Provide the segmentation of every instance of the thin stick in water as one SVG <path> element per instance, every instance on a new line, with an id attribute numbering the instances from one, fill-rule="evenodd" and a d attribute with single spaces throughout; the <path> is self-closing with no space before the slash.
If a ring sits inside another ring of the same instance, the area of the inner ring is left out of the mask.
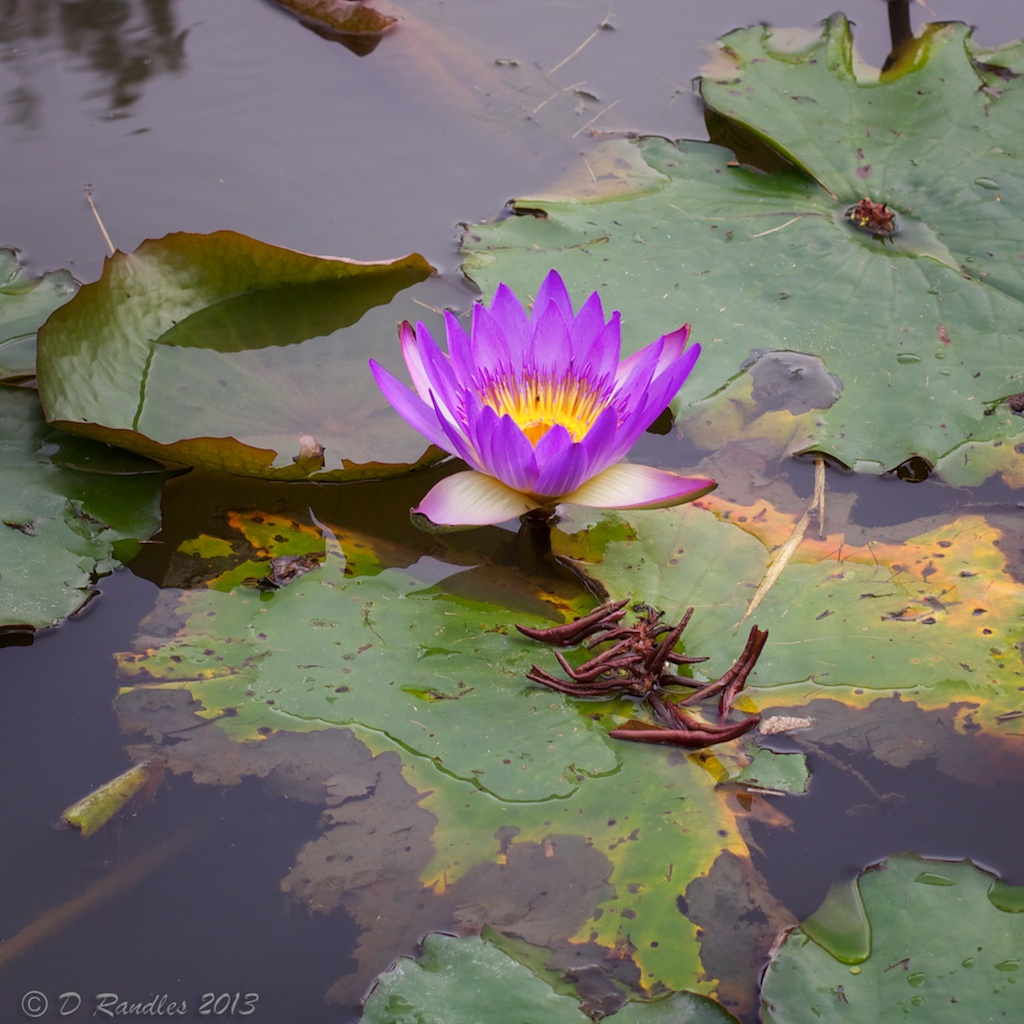
<path id="1" fill-rule="evenodd" d="M 63 903 L 44 912 L 14 935 L 0 943 L 0 970 L 31 951 L 35 946 L 62 931 L 83 915 L 93 911 L 112 899 L 122 895 L 169 860 L 186 850 L 197 838 L 201 830 L 192 823 L 166 840 L 87 886 L 82 892 Z"/>
<path id="2" fill-rule="evenodd" d="M 813 513 L 818 511 L 819 529 L 824 537 L 825 471 L 825 460 L 815 458 L 815 481 L 813 497 L 807 509 L 795 525 L 790 536 L 776 552 L 763 578 L 751 598 L 744 614 L 737 624 L 741 626 L 757 607 L 782 574 L 803 539 Z"/>
<path id="3" fill-rule="evenodd" d="M 110 251 L 111 256 L 115 255 L 116 250 L 97 210 L 90 190 L 86 189 L 86 197 L 92 211 Z"/>

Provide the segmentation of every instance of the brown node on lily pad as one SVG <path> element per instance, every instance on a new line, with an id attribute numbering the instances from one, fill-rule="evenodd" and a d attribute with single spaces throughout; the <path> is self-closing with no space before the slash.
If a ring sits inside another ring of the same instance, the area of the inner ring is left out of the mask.
<path id="1" fill-rule="evenodd" d="M 864 197 L 857 203 L 846 210 L 845 217 L 857 228 L 871 234 L 874 239 L 883 241 L 893 236 L 896 232 L 897 228 L 895 211 L 891 210 L 885 203 L 877 203 L 869 197 Z"/>
<path id="2" fill-rule="evenodd" d="M 325 556 L 323 552 L 314 552 L 309 554 L 280 556 L 270 559 L 269 571 L 266 575 L 258 577 L 248 577 L 243 580 L 243 585 L 269 591 L 280 589 L 306 573 L 317 568 L 323 563 Z"/>
<path id="3" fill-rule="evenodd" d="M 631 696 L 644 700 L 653 713 L 654 722 L 631 720 L 610 732 L 614 738 L 670 744 L 687 748 L 703 748 L 734 739 L 754 728 L 761 718 L 756 714 L 735 723 L 727 720 L 767 640 L 768 632 L 752 626 L 745 647 L 731 668 L 716 680 L 702 684 L 672 670 L 669 666 L 699 663 L 708 659 L 686 655 L 674 650 L 694 610 L 689 608 L 678 625 L 662 622 L 663 613 L 643 604 L 632 606 L 638 617 L 633 625 L 624 625 L 627 601 L 608 602 L 575 621 L 543 630 L 516 625 L 525 636 L 560 648 L 587 641 L 587 649 L 603 648 L 576 668 L 557 650 L 554 656 L 568 678 L 560 678 L 533 664 L 526 678 L 567 695 L 584 698 Z M 698 718 L 683 710 L 708 700 L 717 701 L 717 722 Z M 685 686 L 694 691 L 677 701 L 666 700 L 666 687 Z"/>

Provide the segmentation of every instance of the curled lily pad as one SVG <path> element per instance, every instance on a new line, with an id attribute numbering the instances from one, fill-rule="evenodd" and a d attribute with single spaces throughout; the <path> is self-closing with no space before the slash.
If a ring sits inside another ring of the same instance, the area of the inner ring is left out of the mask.
<path id="1" fill-rule="evenodd" d="M 157 757 L 135 765 L 117 777 L 105 783 L 68 807 L 61 813 L 60 824 L 76 828 L 84 838 L 93 835 L 117 814 L 134 802 L 151 799 L 162 778 L 165 762 Z"/>
<path id="2" fill-rule="evenodd" d="M 369 383 L 366 358 L 391 337 L 402 316 L 386 309 L 399 292 L 427 279 L 433 270 L 416 254 L 388 263 L 367 263 L 301 254 L 225 231 L 204 235 L 180 233 L 145 242 L 132 254 L 117 253 L 106 261 L 100 281 L 87 285 L 39 331 L 38 386 L 48 420 L 65 430 L 171 462 L 275 479 L 358 479 L 399 473 L 441 456 L 408 430 Z"/>

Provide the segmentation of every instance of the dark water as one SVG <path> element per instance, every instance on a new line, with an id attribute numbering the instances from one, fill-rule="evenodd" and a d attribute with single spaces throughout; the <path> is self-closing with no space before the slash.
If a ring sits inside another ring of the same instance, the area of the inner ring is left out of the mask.
<path id="1" fill-rule="evenodd" d="M 103 993 L 142 1003 L 159 994 L 198 1010 L 204 993 L 256 993 L 259 1020 L 327 1020 L 322 995 L 349 967 L 352 927 L 343 913 L 313 918 L 287 912 L 278 887 L 294 856 L 296 844 L 315 836 L 319 807 L 281 798 L 268 800 L 257 782 L 226 788 L 197 786 L 180 777 L 161 787 L 156 813 L 144 813 L 117 831 L 85 840 L 71 831 L 55 831 L 52 823 L 63 807 L 130 766 L 110 707 L 117 687 L 110 652 L 130 645 L 139 609 L 151 605 L 156 587 L 123 569 L 101 583 L 102 596 L 61 628 L 39 636 L 32 647 L 3 650 L 5 719 L 2 756 L 8 779 L 3 802 L 4 836 L 0 866 L 5 879 L 0 930 L 7 940 L 35 921 L 53 925 L 19 954 L 0 944 L 0 1011 L 5 1022 L 30 1018 L 18 1012 L 21 998 L 30 991 L 45 994 L 52 1008 L 38 1019 L 87 1019 Z M 74 902 L 113 874 L 118 890 L 87 907 Z"/>
<path id="2" fill-rule="evenodd" d="M 753 854 L 755 862 L 770 882 L 771 890 L 800 920 L 816 911 L 835 880 L 853 878 L 864 868 L 894 854 L 909 851 L 946 860 L 969 859 L 1013 885 L 1024 885 L 1024 850 L 1014 837 L 1007 818 L 1024 805 L 1024 781 L 1018 777 L 967 781 L 950 777 L 929 760 L 898 767 L 882 764 L 873 758 L 827 748 L 837 759 L 812 754 L 813 773 L 812 792 L 805 797 L 789 798 L 780 805 L 793 822 L 786 830 L 753 824 L 754 839 L 766 852 Z"/>
<path id="3" fill-rule="evenodd" d="M 731 28 L 757 21 L 812 26 L 834 8 L 807 0 L 698 3 L 423 0 L 403 8 L 452 46 L 418 50 L 396 35 L 362 58 L 314 35 L 270 4 L 253 0 L 16 0 L 0 6 L 0 243 L 17 247 L 32 270 L 69 267 L 83 282 L 97 277 L 106 249 L 83 192 L 91 188 L 110 236 L 125 251 L 170 231 L 230 229 L 306 251 L 376 260 L 420 250 L 443 274 L 457 275 L 457 224 L 495 217 L 509 198 L 539 190 L 575 163 L 587 144 L 530 119 L 497 88 L 487 101 L 466 88 L 477 62 L 511 59 L 549 69 L 574 52 L 606 17 L 615 30 L 600 32 L 552 78 L 559 87 L 580 82 L 612 107 L 597 126 L 703 138 L 702 115 L 690 88 L 709 42 Z M 61 993 L 78 993 L 84 1004 L 67 1019 L 86 1019 L 99 992 L 141 1002 L 161 995 L 197 1010 L 202 994 L 258 994 L 253 1021 L 352 1021 L 353 1006 L 326 1006 L 323 993 L 352 967 L 353 928 L 341 912 L 314 917 L 288 910 L 278 886 L 300 844 L 317 832 L 317 808 L 301 802 L 267 798 L 254 784 L 222 789 L 171 779 L 152 808 L 119 832 L 87 841 L 50 827 L 62 807 L 128 767 L 124 741 L 110 707 L 118 687 L 110 652 L 126 650 L 156 586 L 124 569 L 98 584 L 99 596 L 82 614 L 27 646 L 0 650 L 4 716 L 0 728 L 0 878 L 0 936 L 9 939 L 35 921 L 47 928 L 0 968 L 0 1021 L 23 1020 L 22 994 L 36 989 L 52 1001 L 42 1020 L 60 1020 Z M 898 770 L 843 751 L 815 760 L 812 793 L 786 804 L 793 829 L 756 832 L 765 855 L 756 861 L 776 893 L 798 916 L 814 909 L 831 882 L 888 853 L 910 848 L 939 856 L 975 856 L 1014 883 L 1024 884 L 1020 844 L 1007 822 L 1021 805 L 1021 785 L 1005 777 L 989 787 L 951 777 L 929 762 Z M 862 526 L 894 524 L 980 502 L 1017 516 L 1015 497 L 996 488 L 971 496 L 941 486 L 836 476 L 829 487 L 857 492 Z M 979 7 L 954 0 L 934 0 L 913 19 L 977 19 L 981 42 L 992 44 L 1024 36 L 1024 8 L 1014 0 Z M 889 47 L 882 0 L 846 3 L 864 57 L 879 64 Z M 124 873 L 121 891 L 87 906 L 72 902 L 114 870 Z M 649 437 L 643 460 L 671 462 L 670 440 Z M 787 468 L 797 492 L 810 494 L 810 468 L 795 463 Z M 872 806 L 863 779 L 878 793 L 899 793 L 901 800 Z"/>

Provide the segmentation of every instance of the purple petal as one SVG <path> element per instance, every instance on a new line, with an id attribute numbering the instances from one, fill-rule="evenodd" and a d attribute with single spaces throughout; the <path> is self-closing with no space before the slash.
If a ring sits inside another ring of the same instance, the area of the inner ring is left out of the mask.
<path id="1" fill-rule="evenodd" d="M 435 408 L 427 404 L 415 393 L 375 361 L 370 359 L 370 368 L 379 387 L 387 400 L 404 420 L 434 444 L 451 454 L 458 454 L 442 424 L 442 418 Z"/>
<path id="2" fill-rule="evenodd" d="M 524 356 L 528 349 L 531 335 L 529 320 L 521 303 L 505 284 L 499 284 L 490 307 L 492 315 L 503 325 L 506 344 L 512 368 L 517 369 L 521 367 Z"/>
<path id="3" fill-rule="evenodd" d="M 480 473 L 470 471 L 457 473 L 439 481 L 428 493 L 418 507 L 412 510 L 413 517 L 424 517 L 432 527 L 470 528 L 475 526 L 492 525 L 513 519 L 539 506 L 529 497 L 506 486 L 494 478 Z"/>
<path id="4" fill-rule="evenodd" d="M 717 487 L 717 481 L 704 478 L 683 477 L 677 474 L 647 466 L 618 462 L 583 484 L 575 491 L 562 497 L 562 503 L 585 505 L 589 507 L 614 509 L 651 508 L 668 507 L 693 500 Z"/>
<path id="5" fill-rule="evenodd" d="M 501 321 L 482 305 L 476 305 L 473 310 L 471 337 L 472 355 L 474 366 L 474 381 L 479 381 L 490 376 L 511 371 L 520 372 L 522 367 L 522 353 L 511 344 Z"/>
<path id="6" fill-rule="evenodd" d="M 444 312 L 448 350 L 454 375 L 463 387 L 475 379 L 475 369 L 470 338 L 455 315 L 448 311 Z"/>
<path id="7" fill-rule="evenodd" d="M 700 347 L 695 345 L 684 353 L 677 363 L 660 376 L 657 376 L 648 383 L 636 405 L 627 408 L 619 427 L 619 433 L 613 449 L 615 459 L 621 458 L 640 436 L 669 405 L 689 374 L 700 353 Z"/>
<path id="8" fill-rule="evenodd" d="M 538 313 L 544 314 L 550 303 L 554 303 L 561 313 L 566 322 L 570 322 L 575 318 L 570 297 L 562 279 L 556 270 L 552 269 L 548 274 L 538 290 L 533 306 L 532 322 L 535 326 Z"/>
<path id="9" fill-rule="evenodd" d="M 695 345 L 684 351 L 671 363 L 662 370 L 656 370 L 655 375 L 646 393 L 647 403 L 657 403 L 662 409 L 669 404 L 690 374 L 701 352 L 700 345 Z"/>
<path id="10" fill-rule="evenodd" d="M 528 358 L 531 368 L 535 367 L 539 371 L 546 372 L 557 378 L 562 376 L 572 364 L 573 353 L 570 338 L 570 323 L 555 302 L 548 302 L 547 306 L 538 312 L 538 307 L 535 303 L 532 323 L 533 333 Z"/>
<path id="11" fill-rule="evenodd" d="M 470 437 L 479 455 L 479 465 L 484 472 L 494 476 L 513 489 L 527 493 L 532 491 L 538 472 L 533 446 L 510 416 L 499 416 L 490 406 L 484 406 L 476 412 L 471 413 L 469 425 Z"/>
<path id="12" fill-rule="evenodd" d="M 591 428 L 580 442 L 587 455 L 589 464 L 587 478 L 594 476 L 622 457 L 623 452 L 618 452 L 618 441 L 620 432 L 617 409 L 610 406 L 600 412 Z"/>
<path id="13" fill-rule="evenodd" d="M 420 348 L 420 340 L 417 333 L 408 321 L 404 321 L 400 324 L 399 331 L 400 343 L 404 360 L 413 382 L 414 388 L 426 402 L 431 389 L 430 381 L 425 369 Z M 425 331 L 426 342 L 433 345 L 433 338 Z"/>
<path id="14" fill-rule="evenodd" d="M 656 341 L 627 357 L 620 363 L 616 379 L 622 382 L 632 370 L 636 362 L 641 359 L 648 350 L 655 346 L 661 346 L 660 351 L 661 355 L 655 372 L 659 374 L 668 366 L 678 358 L 685 348 L 690 332 L 690 325 L 687 324 L 675 331 L 663 336 Z"/>
<path id="15" fill-rule="evenodd" d="M 582 443 L 573 443 L 566 429 L 556 425 L 541 440 L 542 445 L 552 434 L 556 434 L 555 442 L 561 442 L 561 447 L 548 457 L 542 456 L 539 443 L 537 453 L 537 460 L 540 471 L 532 492 L 536 496 L 547 499 L 553 504 L 560 502 L 564 495 L 572 492 L 591 476 L 589 455 Z"/>
<path id="16" fill-rule="evenodd" d="M 686 347 L 690 332 L 690 327 L 688 323 L 677 330 L 663 336 L 658 340 L 663 343 L 662 354 L 655 372 L 657 376 L 663 373 L 681 357 Z"/>
<path id="17" fill-rule="evenodd" d="M 596 382 L 606 378 L 610 381 L 615 381 L 621 350 L 621 333 L 620 314 L 616 310 L 607 324 L 601 324 L 591 336 L 588 343 L 582 349 L 583 356 L 576 361 L 580 372 L 585 373 L 588 378 Z M 577 353 L 581 350 L 578 346 Z"/>
<path id="18" fill-rule="evenodd" d="M 642 387 L 656 376 L 665 348 L 664 338 L 659 338 L 632 355 L 621 361 L 616 373 L 616 390 L 627 391 L 636 389 L 638 381 L 643 381 Z"/>
<path id="19" fill-rule="evenodd" d="M 668 404 L 685 381 L 693 369 L 701 353 L 701 345 L 695 344 L 684 350 L 669 364 L 663 369 L 656 369 L 656 379 L 664 388 L 666 392 L 664 404 Z"/>
<path id="20" fill-rule="evenodd" d="M 661 354 L 662 344 L 660 340 L 635 353 L 638 358 L 632 360 L 629 374 L 623 379 L 621 375 L 621 363 L 616 378 L 616 384 L 612 401 L 618 409 L 623 420 L 628 419 L 634 410 L 645 405 L 647 390 L 654 378 L 654 372 Z"/>
<path id="21" fill-rule="evenodd" d="M 453 371 L 451 361 L 437 346 L 427 329 L 421 324 L 417 324 L 415 333 L 411 330 L 401 332 L 402 353 L 422 399 L 429 403 L 433 394 L 445 419 L 458 423 L 462 400 L 462 388 Z M 424 382 L 421 389 L 420 378 Z"/>
<path id="22" fill-rule="evenodd" d="M 590 349 L 595 339 L 601 336 L 606 326 L 601 300 L 598 293 L 594 291 L 584 303 L 574 320 L 570 322 L 571 341 L 575 354 L 579 357 Z M 618 317 L 616 312 L 612 318 Z"/>
<path id="23" fill-rule="evenodd" d="M 437 404 L 435 396 L 431 395 L 435 405 L 435 415 L 445 435 L 446 442 L 442 447 L 453 454 L 457 455 L 475 469 L 483 469 L 478 453 L 471 437 L 465 434 L 461 425 L 447 418 Z"/>

